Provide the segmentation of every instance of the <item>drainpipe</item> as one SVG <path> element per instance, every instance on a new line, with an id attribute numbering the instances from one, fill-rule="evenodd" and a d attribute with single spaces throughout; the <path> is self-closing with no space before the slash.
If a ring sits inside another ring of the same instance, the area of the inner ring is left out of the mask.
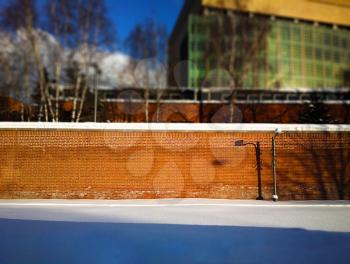
<path id="1" fill-rule="evenodd" d="M 280 128 L 276 128 L 272 137 L 272 163 L 273 181 L 273 189 L 272 200 L 276 202 L 277 200 L 278 202 L 277 188 L 277 184 L 276 167 L 276 148 L 275 150 L 276 142 L 276 136 L 282 133 L 282 131 Z"/>

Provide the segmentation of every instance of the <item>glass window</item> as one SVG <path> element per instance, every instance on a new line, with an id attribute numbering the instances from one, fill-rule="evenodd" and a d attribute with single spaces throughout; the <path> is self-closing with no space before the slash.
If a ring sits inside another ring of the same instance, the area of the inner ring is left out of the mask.
<path id="1" fill-rule="evenodd" d="M 332 67 L 331 66 L 327 66 L 325 67 L 326 75 L 327 77 L 331 77 L 332 75 Z"/>
<path id="2" fill-rule="evenodd" d="M 311 77 L 312 76 L 314 75 L 314 67 L 313 63 L 307 63 L 306 66 L 306 71 L 307 75 Z"/>
<path id="3" fill-rule="evenodd" d="M 300 42 L 301 38 L 300 34 L 300 30 L 299 25 L 298 27 L 294 27 L 292 31 L 292 40 L 298 42 Z"/>
<path id="4" fill-rule="evenodd" d="M 300 62 L 294 62 L 293 65 L 293 71 L 294 75 L 301 75 L 301 66 Z"/>
<path id="5" fill-rule="evenodd" d="M 301 47 L 298 45 L 294 45 L 292 49 L 293 54 L 293 58 L 300 58 L 301 56 Z"/>
<path id="6" fill-rule="evenodd" d="M 326 50 L 325 53 L 325 60 L 327 61 L 331 61 L 332 57 L 331 51 L 330 50 Z"/>
<path id="7" fill-rule="evenodd" d="M 331 44 L 331 35 L 329 33 L 325 33 L 324 36 L 324 44 L 328 46 L 332 45 Z"/>
<path id="8" fill-rule="evenodd" d="M 339 47 L 339 37 L 335 34 L 333 37 L 333 46 L 335 47 Z"/>
<path id="9" fill-rule="evenodd" d="M 307 60 L 308 59 L 313 59 L 313 48 L 311 46 L 307 46 L 305 50 Z"/>
<path id="10" fill-rule="evenodd" d="M 316 48 L 315 53 L 315 58 L 318 60 L 322 60 L 323 58 L 323 54 L 322 49 L 318 48 Z"/>
<path id="11" fill-rule="evenodd" d="M 321 32 L 319 31 L 318 31 L 314 33 L 314 38 L 315 42 L 313 42 L 317 45 L 322 45 L 323 41 L 323 36 Z"/>
<path id="12" fill-rule="evenodd" d="M 334 62 L 339 63 L 340 61 L 340 55 L 338 51 L 335 51 L 333 55 L 334 55 Z"/>
<path id="13" fill-rule="evenodd" d="M 289 34 L 290 34 L 288 25 L 283 25 L 282 30 L 282 41 L 289 41 L 290 38 Z"/>
<path id="14" fill-rule="evenodd" d="M 322 77 L 323 77 L 323 65 L 322 64 L 318 64 L 316 67 L 316 73 L 319 78 Z"/>
<path id="15" fill-rule="evenodd" d="M 313 35 L 311 30 L 308 29 L 304 31 L 304 41 L 307 43 L 312 43 L 313 39 Z"/>

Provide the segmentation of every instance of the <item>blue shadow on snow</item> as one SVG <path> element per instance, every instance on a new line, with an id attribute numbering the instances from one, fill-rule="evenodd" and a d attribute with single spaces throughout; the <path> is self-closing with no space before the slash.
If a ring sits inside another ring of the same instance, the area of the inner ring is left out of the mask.
<path id="1" fill-rule="evenodd" d="M 350 263 L 350 233 L 346 233 L 315 231 L 308 231 L 303 229 L 223 226 L 176 225 L 170 224 L 139 224 L 117 223 L 74 222 L 0 219 L 0 264 L 22 263 L 29 264 L 33 263 L 38 264 L 92 263 L 96 264 L 123 263 L 294 263 Z"/>

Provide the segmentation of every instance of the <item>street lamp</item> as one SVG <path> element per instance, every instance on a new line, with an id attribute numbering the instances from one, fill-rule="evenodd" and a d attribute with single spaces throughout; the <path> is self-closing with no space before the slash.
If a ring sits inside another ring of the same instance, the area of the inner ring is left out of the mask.
<path id="1" fill-rule="evenodd" d="M 260 155 L 261 157 L 260 146 L 260 142 L 257 141 L 256 143 L 248 142 L 244 142 L 244 140 L 238 140 L 233 144 L 236 146 L 240 146 L 253 145 L 255 149 L 256 155 L 256 161 L 258 177 L 258 198 L 257 196 L 256 200 L 263 200 L 262 192 L 261 173 L 261 168 L 262 170 Z"/>
<path id="2" fill-rule="evenodd" d="M 272 162 L 273 180 L 273 190 L 272 199 L 273 201 L 277 201 L 278 199 L 277 190 L 277 186 L 276 169 L 276 152 L 275 148 L 276 144 L 276 138 L 278 135 L 282 133 L 282 131 L 280 128 L 276 128 L 272 137 Z"/>
<path id="3" fill-rule="evenodd" d="M 101 70 L 97 64 L 95 65 L 94 66 L 95 70 L 94 83 L 94 121 L 96 124 L 97 120 L 97 116 L 98 100 L 98 85 L 99 77 L 101 74 Z"/>

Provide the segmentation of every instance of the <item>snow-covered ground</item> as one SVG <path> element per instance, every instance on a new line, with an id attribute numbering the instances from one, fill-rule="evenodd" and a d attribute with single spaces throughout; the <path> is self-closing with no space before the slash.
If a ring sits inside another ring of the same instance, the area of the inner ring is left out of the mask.
<path id="1" fill-rule="evenodd" d="M 349 263 L 350 255 L 350 202 L 333 201 L 311 202 L 290 202 L 244 201 L 195 199 L 181 199 L 177 200 L 129 200 L 115 201 L 75 200 L 0 200 L 0 263 L 167 263 L 320 263 Z"/>

